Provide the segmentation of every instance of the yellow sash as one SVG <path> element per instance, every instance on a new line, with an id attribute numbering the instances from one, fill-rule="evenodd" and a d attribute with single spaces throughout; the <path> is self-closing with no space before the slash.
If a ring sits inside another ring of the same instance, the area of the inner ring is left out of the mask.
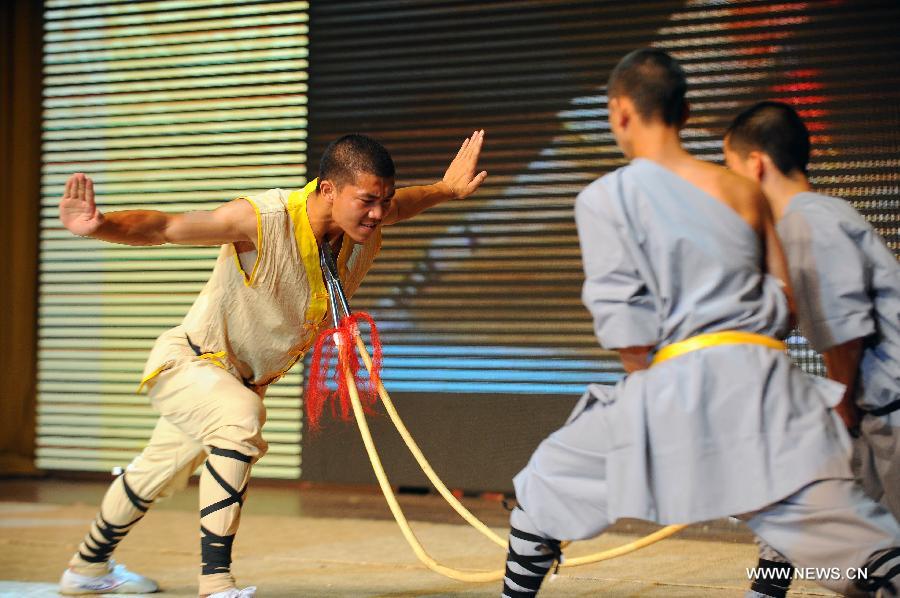
<path id="1" fill-rule="evenodd" d="M 227 352 L 223 351 L 217 352 L 209 352 L 198 355 L 199 358 L 208 361 L 222 369 L 227 370 L 227 366 L 223 360 L 227 360 Z M 139 394 L 147 383 L 167 369 L 174 365 L 173 360 L 169 360 L 142 379 L 138 388 L 135 392 Z"/>
<path id="2" fill-rule="evenodd" d="M 665 346 L 656 353 L 652 362 L 651 366 L 684 354 L 704 348 L 714 346 L 737 344 L 753 344 L 760 345 L 783 351 L 787 348 L 784 342 L 762 334 L 740 331 L 721 331 L 712 333 L 702 334 Z"/>

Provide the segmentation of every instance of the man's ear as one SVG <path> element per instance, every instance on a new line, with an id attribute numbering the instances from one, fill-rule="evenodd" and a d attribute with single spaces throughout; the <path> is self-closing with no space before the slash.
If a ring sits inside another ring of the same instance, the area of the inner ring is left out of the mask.
<path id="1" fill-rule="evenodd" d="M 768 175 L 778 170 L 769 156 L 763 152 L 758 150 L 753 150 L 748 155 L 747 161 L 751 172 L 756 181 L 760 182 Z"/>
<path id="2" fill-rule="evenodd" d="M 614 120 L 616 127 L 620 130 L 627 126 L 631 117 L 630 112 L 629 99 L 622 97 L 614 97 L 609 100 L 608 105 L 608 117 L 612 126 Z"/>
<path id="3" fill-rule="evenodd" d="M 318 196 L 328 202 L 333 202 L 337 193 L 336 187 L 332 181 L 328 179 L 324 179 L 319 182 L 319 189 Z"/>
<path id="4" fill-rule="evenodd" d="M 679 129 L 683 128 L 686 124 L 690 116 L 691 112 L 690 104 L 686 100 L 683 106 L 682 113 L 680 116 Z"/>

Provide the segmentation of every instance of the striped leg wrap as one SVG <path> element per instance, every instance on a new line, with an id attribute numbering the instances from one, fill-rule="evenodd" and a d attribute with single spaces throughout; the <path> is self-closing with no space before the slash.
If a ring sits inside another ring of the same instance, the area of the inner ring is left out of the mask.
<path id="1" fill-rule="evenodd" d="M 106 563 L 119 543 L 136 523 L 145 515 L 152 501 L 140 497 L 127 483 L 126 474 L 122 474 L 114 481 L 103 500 L 100 510 L 78 550 L 78 557 L 87 563 Z"/>
<path id="2" fill-rule="evenodd" d="M 540 536 L 533 528 L 530 521 L 522 510 L 516 506 L 511 516 L 511 526 L 507 562 L 504 579 L 503 598 L 530 598 L 536 595 L 546 574 L 556 561 L 557 565 L 562 559 L 559 541 Z"/>
<path id="3" fill-rule="evenodd" d="M 244 501 L 251 469 L 252 458 L 237 451 L 212 447 L 200 480 L 201 556 L 202 560 L 201 579 L 205 576 L 223 576 L 222 584 L 233 586 L 233 579 L 230 575 L 231 555 L 235 534 L 239 524 L 241 507 Z"/>
<path id="4" fill-rule="evenodd" d="M 230 572 L 231 556 L 232 547 L 235 535 L 223 536 L 216 535 L 201 525 L 201 535 L 202 575 L 211 575 Z"/>
<path id="5" fill-rule="evenodd" d="M 856 587 L 871 596 L 886 597 L 893 597 L 900 596 L 900 547 L 895 547 L 874 553 L 864 566 L 867 574 L 867 579 L 858 579 L 855 583 Z"/>
<path id="6" fill-rule="evenodd" d="M 751 585 L 751 590 L 763 596 L 774 598 L 785 598 L 788 590 L 791 584 L 794 567 L 790 562 L 782 561 L 774 561 L 760 558 L 757 565 L 757 571 L 760 573 L 758 578 L 753 581 Z"/>

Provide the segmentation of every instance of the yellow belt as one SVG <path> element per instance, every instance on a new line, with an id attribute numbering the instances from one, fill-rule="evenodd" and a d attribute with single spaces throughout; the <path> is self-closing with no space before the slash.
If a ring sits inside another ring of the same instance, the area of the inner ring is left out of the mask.
<path id="1" fill-rule="evenodd" d="M 227 359 L 227 352 L 223 351 L 198 354 L 199 359 L 207 360 L 219 368 L 227 370 L 227 367 L 223 360 Z M 146 376 L 142 379 L 138 388 L 135 392 L 140 393 L 146 384 L 167 369 L 172 366 L 172 361 L 170 360 Z"/>
<path id="2" fill-rule="evenodd" d="M 723 331 L 711 333 L 702 334 L 668 345 L 657 351 L 651 363 L 654 365 L 681 355 L 707 347 L 737 344 L 751 344 L 760 345 L 784 351 L 786 347 L 784 342 L 762 334 L 740 331 Z"/>

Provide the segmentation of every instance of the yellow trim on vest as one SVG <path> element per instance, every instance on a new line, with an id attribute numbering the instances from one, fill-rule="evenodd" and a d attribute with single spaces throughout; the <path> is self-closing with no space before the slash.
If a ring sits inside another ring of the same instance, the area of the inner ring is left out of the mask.
<path id="1" fill-rule="evenodd" d="M 707 347 L 737 344 L 752 344 L 764 346 L 782 351 L 786 349 L 786 343 L 765 335 L 742 331 L 723 331 L 699 335 L 665 346 L 656 353 L 650 365 L 654 365 L 681 355 Z"/>
<path id="2" fill-rule="evenodd" d="M 204 353 L 198 356 L 201 359 L 206 360 L 219 367 L 222 369 L 227 370 L 227 366 L 225 364 L 222 360 L 227 359 L 227 351 L 220 351 L 218 352 L 214 352 Z"/>
<path id="3" fill-rule="evenodd" d="M 318 323 L 324 318 L 327 311 L 327 292 L 322 275 L 319 263 L 319 250 L 309 219 L 307 211 L 307 202 L 310 195 L 315 191 L 317 184 L 317 179 L 313 179 L 301 190 L 296 190 L 291 193 L 288 200 L 288 211 L 292 221 L 295 240 L 304 265 L 310 290 L 310 302 L 305 317 L 307 323 Z"/>
<path id="4" fill-rule="evenodd" d="M 265 382 L 266 383 L 260 386 L 267 386 L 276 382 L 285 376 L 290 370 L 299 360 L 305 356 L 305 351 L 299 352 L 301 353 L 293 354 L 287 366 L 269 380 Z"/>
<path id="5" fill-rule="evenodd" d="M 234 243 L 231 244 L 234 249 L 234 258 L 238 269 L 242 276 L 245 286 L 250 287 L 255 280 L 257 271 L 259 266 L 262 252 L 262 244 L 263 240 L 261 214 L 258 206 L 250 197 L 241 197 L 237 199 L 244 199 L 253 207 L 256 215 L 257 227 L 256 258 L 250 275 L 248 276 L 243 267 L 240 261 L 237 249 Z"/>
<path id="6" fill-rule="evenodd" d="M 173 365 L 171 361 L 167 361 L 148 375 L 142 378 L 142 379 L 138 387 L 134 394 L 140 394 L 146 384 L 149 382 L 165 370 L 169 368 Z"/>
<path id="7" fill-rule="evenodd" d="M 224 370 L 228 369 L 223 360 L 227 359 L 227 351 L 220 351 L 218 352 L 210 352 L 199 355 L 198 358 L 208 361 L 214 365 Z M 135 393 L 138 394 L 142 391 L 145 385 L 164 371 L 174 366 L 174 360 L 169 360 L 142 379 Z"/>

